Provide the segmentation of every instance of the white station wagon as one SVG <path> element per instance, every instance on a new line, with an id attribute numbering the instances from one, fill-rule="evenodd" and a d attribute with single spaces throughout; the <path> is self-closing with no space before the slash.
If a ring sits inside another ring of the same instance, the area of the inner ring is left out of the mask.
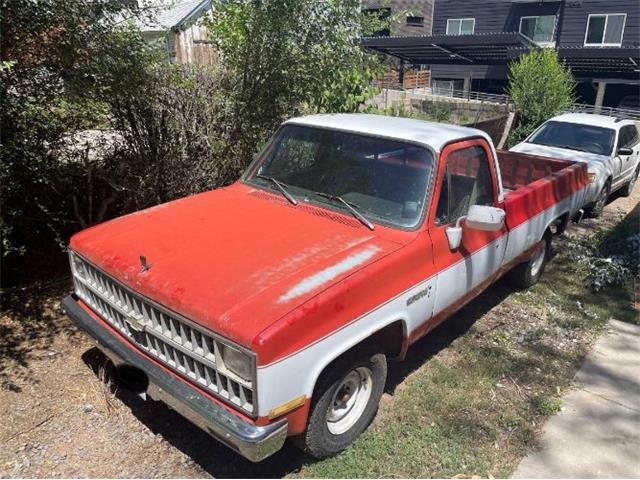
<path id="1" fill-rule="evenodd" d="M 583 113 L 569 113 L 554 117 L 547 121 L 522 142 L 510 150 L 547 157 L 562 158 L 588 163 L 588 170 L 592 183 L 586 196 L 585 211 L 593 218 L 601 214 L 610 194 L 620 189 L 623 196 L 627 196 L 631 193 L 640 172 L 640 129 L 637 122 L 604 115 Z"/>

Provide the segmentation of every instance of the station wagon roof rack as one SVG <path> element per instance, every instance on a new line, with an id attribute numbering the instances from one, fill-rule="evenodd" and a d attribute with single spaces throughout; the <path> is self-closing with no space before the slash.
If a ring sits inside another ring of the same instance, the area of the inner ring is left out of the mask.
<path id="1" fill-rule="evenodd" d="M 617 123 L 624 120 L 640 121 L 640 110 L 625 109 L 610 107 L 596 107 L 595 105 L 583 104 L 575 104 L 570 107 L 561 113 L 576 113 L 595 114 L 613 117 L 615 122 Z"/>

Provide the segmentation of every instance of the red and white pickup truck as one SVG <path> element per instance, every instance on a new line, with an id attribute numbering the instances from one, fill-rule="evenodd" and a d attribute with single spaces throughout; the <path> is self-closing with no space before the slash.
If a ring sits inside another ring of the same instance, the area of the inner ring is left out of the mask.
<path id="1" fill-rule="evenodd" d="M 387 358 L 402 359 L 409 347 L 507 271 L 521 287 L 535 283 L 543 270 L 552 233 L 560 232 L 582 204 L 588 177 L 586 164 L 509 152 L 496 152 L 489 137 L 479 130 L 402 118 L 357 114 L 307 116 L 286 121 L 236 184 L 137 212 L 82 231 L 71 238 L 69 256 L 76 291 L 62 302 L 67 313 L 117 365 L 128 365 L 126 379 L 139 378 L 137 387 L 153 398 L 164 401 L 214 437 L 255 462 L 279 450 L 288 435 L 315 457 L 334 455 L 362 433 L 375 415 L 387 375 Z"/>

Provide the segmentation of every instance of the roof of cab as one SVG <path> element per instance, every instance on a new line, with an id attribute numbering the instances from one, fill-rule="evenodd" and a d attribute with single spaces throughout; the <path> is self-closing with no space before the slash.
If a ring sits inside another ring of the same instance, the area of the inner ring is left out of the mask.
<path id="1" fill-rule="evenodd" d="M 590 125 L 615 129 L 616 130 L 625 125 L 634 124 L 634 120 L 623 119 L 619 119 L 613 116 L 588 113 L 565 113 L 552 118 L 549 120 L 571 123 Z"/>
<path id="2" fill-rule="evenodd" d="M 448 124 L 431 122 L 415 119 L 369 114 L 319 114 L 289 119 L 285 124 L 292 124 L 317 127 L 376 136 L 426 145 L 439 153 L 447 143 L 467 138 L 480 136 L 486 139 L 491 143 L 490 137 L 484 132 L 476 129 Z"/>

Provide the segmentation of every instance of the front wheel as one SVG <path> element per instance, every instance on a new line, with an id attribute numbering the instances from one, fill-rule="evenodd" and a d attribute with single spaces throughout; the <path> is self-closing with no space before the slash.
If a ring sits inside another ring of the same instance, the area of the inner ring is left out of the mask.
<path id="1" fill-rule="evenodd" d="M 635 186 L 637 180 L 640 173 L 640 166 L 638 166 L 632 177 L 628 183 L 622 188 L 620 192 L 623 197 L 627 197 L 631 195 Z"/>
<path id="2" fill-rule="evenodd" d="M 383 393 L 387 374 L 386 355 L 370 349 L 359 349 L 340 358 L 325 371 L 319 380 L 315 391 L 306 431 L 294 440 L 297 445 L 317 459 L 324 458 L 337 454 L 351 444 L 367 427 L 375 416 L 380 399 Z"/>
<path id="3" fill-rule="evenodd" d="M 611 192 L 611 185 L 610 181 L 607 181 L 604 186 L 597 198 L 591 207 L 587 210 L 587 214 L 592 218 L 597 218 L 601 216 L 609 196 Z"/>

